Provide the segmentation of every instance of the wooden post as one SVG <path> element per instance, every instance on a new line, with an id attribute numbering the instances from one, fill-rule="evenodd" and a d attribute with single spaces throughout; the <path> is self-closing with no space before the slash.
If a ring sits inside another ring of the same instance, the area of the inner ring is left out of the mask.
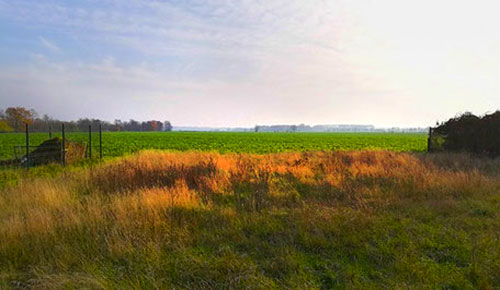
<path id="1" fill-rule="evenodd" d="M 100 159 L 104 158 L 103 157 L 102 146 L 102 124 L 99 124 L 99 151 Z"/>
<path id="2" fill-rule="evenodd" d="M 49 139 L 52 139 L 52 132 L 50 124 L 49 127 Z"/>
<path id="3" fill-rule="evenodd" d="M 62 159 L 61 157 L 62 165 L 65 166 L 66 164 L 66 149 L 65 142 L 66 144 L 65 130 L 65 126 L 63 122 L 62 127 L 62 149 L 61 147 Z"/>
<path id="4" fill-rule="evenodd" d="M 91 125 L 89 125 L 89 158 L 92 159 L 92 136 Z"/>
<path id="5" fill-rule="evenodd" d="M 29 149 L 30 144 L 29 135 L 29 125 L 27 124 L 25 125 L 26 135 L 26 166 L 28 170 L 30 166 L 30 154 Z"/>
<path id="6" fill-rule="evenodd" d="M 431 152 L 432 150 L 431 146 L 432 138 L 432 131 L 433 131 L 432 127 L 429 127 L 429 130 L 427 142 L 427 152 Z"/>

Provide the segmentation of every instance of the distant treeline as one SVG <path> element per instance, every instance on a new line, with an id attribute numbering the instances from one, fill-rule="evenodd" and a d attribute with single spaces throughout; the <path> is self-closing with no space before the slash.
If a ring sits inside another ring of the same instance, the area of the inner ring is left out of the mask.
<path id="1" fill-rule="evenodd" d="M 476 116 L 471 113 L 465 113 L 449 120 L 441 124 L 433 130 L 431 147 L 435 152 L 440 150 L 458 152 L 469 152 L 482 155 L 487 155 L 493 157 L 500 156 L 500 110 L 494 113 L 485 115 L 481 117 Z"/>
<path id="2" fill-rule="evenodd" d="M 25 130 L 25 125 L 28 124 L 31 132 L 48 132 L 50 129 L 54 131 L 60 130 L 62 123 L 65 123 L 65 131 L 72 132 L 87 131 L 90 124 L 95 132 L 101 125 L 103 131 L 172 131 L 172 124 L 168 121 L 161 122 L 156 120 L 142 121 L 131 120 L 127 121 L 115 120 L 113 123 L 96 119 L 84 118 L 74 121 L 63 121 L 52 118 L 45 114 L 41 118 L 35 110 L 22 107 L 8 107 L 5 111 L 0 109 L 0 132 L 21 132 Z"/>
<path id="3" fill-rule="evenodd" d="M 338 124 L 340 125 L 315 125 L 313 126 L 302 124 L 298 125 L 258 125 L 254 127 L 254 132 L 424 132 L 428 129 L 424 128 L 377 128 L 372 125 Z"/>

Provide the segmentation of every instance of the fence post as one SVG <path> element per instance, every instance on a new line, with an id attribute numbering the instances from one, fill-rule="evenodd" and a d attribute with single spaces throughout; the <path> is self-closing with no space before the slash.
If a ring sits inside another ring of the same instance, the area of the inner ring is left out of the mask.
<path id="1" fill-rule="evenodd" d="M 65 166 L 66 164 L 66 149 L 65 142 L 66 144 L 65 130 L 65 126 L 63 122 L 62 125 L 62 152 L 61 150 L 62 156 L 62 165 Z"/>
<path id="2" fill-rule="evenodd" d="M 52 139 L 52 132 L 50 124 L 49 127 L 49 139 Z"/>
<path id="3" fill-rule="evenodd" d="M 102 125 L 100 122 L 99 127 L 99 151 L 100 159 L 104 158 L 103 157 L 102 148 Z"/>
<path id="4" fill-rule="evenodd" d="M 92 136 L 91 125 L 89 125 L 89 158 L 92 159 Z"/>
<path id="5" fill-rule="evenodd" d="M 26 135 L 26 166 L 28 170 L 30 166 L 30 156 L 29 147 L 30 143 L 29 136 L 29 125 L 27 124 L 25 125 Z"/>
<path id="6" fill-rule="evenodd" d="M 433 131 L 432 127 L 429 127 L 429 130 L 427 142 L 427 152 L 431 152 L 432 150 L 431 146 L 432 136 L 432 131 Z"/>

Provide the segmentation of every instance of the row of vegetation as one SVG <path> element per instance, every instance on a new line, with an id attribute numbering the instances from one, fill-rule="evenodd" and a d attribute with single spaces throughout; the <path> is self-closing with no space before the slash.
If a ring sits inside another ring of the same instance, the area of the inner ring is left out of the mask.
<path id="1" fill-rule="evenodd" d="M 100 125 L 104 131 L 171 131 L 173 127 L 169 121 L 162 122 L 157 120 L 143 121 L 137 121 L 132 119 L 128 121 L 115 120 L 113 123 L 97 119 L 81 118 L 76 121 L 63 121 L 52 118 L 45 114 L 41 118 L 35 110 L 22 107 L 9 107 L 4 111 L 0 109 L 0 133 L 13 132 L 23 132 L 27 123 L 32 132 L 40 132 L 59 131 L 64 122 L 66 132 L 83 132 L 88 131 L 89 125 L 93 126 L 93 130 L 98 130 Z"/>
<path id="2" fill-rule="evenodd" d="M 275 288 L 298 289 L 401 289 L 409 287 L 419 289 L 493 289 L 500 284 L 500 243 L 498 237 L 500 218 L 500 161 L 473 157 L 461 154 L 417 154 L 380 151 L 356 152 L 286 153 L 267 155 L 147 152 L 108 162 L 89 169 L 73 169 L 53 179 L 25 179 L 21 184 L 0 190 L 0 288 L 5 289 L 156 289 L 271 289 Z"/>
<path id="3" fill-rule="evenodd" d="M 276 133 L 258 133 L 220 132 L 216 133 L 210 132 L 172 132 L 168 134 L 156 132 L 103 132 L 103 152 L 105 157 L 121 156 L 147 149 L 157 149 L 181 151 L 214 151 L 223 153 L 230 152 L 261 153 L 271 153 L 295 151 L 299 152 L 308 151 L 353 150 L 374 149 L 383 149 L 395 151 L 426 151 L 426 134 L 364 133 L 304 133 L 298 134 Z M 8 159 L 12 157 L 13 151 L 13 146 L 25 144 L 25 134 L 0 134 L 0 159 Z M 30 136 L 31 145 L 35 146 L 40 144 L 49 137 L 47 133 L 35 133 Z M 67 139 L 73 141 L 88 142 L 88 133 L 70 133 L 66 135 Z M 98 135 L 94 134 L 93 146 L 99 145 Z M 60 133 L 54 132 L 53 136 L 60 136 Z M 99 148 L 95 147 L 93 151 L 97 152 Z"/>
<path id="4" fill-rule="evenodd" d="M 469 113 L 458 116 L 440 124 L 433 131 L 430 149 L 438 151 L 467 152 L 495 157 L 500 155 L 500 111 L 479 117 Z M 44 115 L 41 119 L 35 110 L 29 110 L 23 107 L 12 107 L 0 111 L 0 132 L 23 132 L 26 123 L 30 125 L 32 132 L 48 132 L 51 128 L 55 132 L 59 131 L 63 122 Z M 132 120 L 126 121 L 116 120 L 112 123 L 96 119 L 83 118 L 76 121 L 65 122 L 66 132 L 86 132 L 91 124 L 95 131 L 101 126 L 104 131 L 172 131 L 172 126 L 169 121 L 162 122 L 153 120 L 144 122 Z M 293 132 L 297 131 L 298 126 L 267 126 L 273 130 L 281 130 Z M 141 146 L 127 152 L 133 152 L 143 149 L 158 148 L 154 139 L 150 147 Z M 324 148 L 327 150 L 338 149 L 363 149 L 359 145 L 352 148 L 340 148 L 335 145 L 331 148 Z M 266 126 L 256 126 L 256 131 L 265 130 Z M 266 150 L 265 152 L 279 152 L 284 150 Z M 205 150 L 196 146 L 188 148 Z M 243 152 L 263 152 L 265 151 L 251 151 L 243 150 Z M 232 148 L 229 152 L 241 152 Z M 286 140 L 281 140 L 284 141 L 283 147 L 287 147 Z M 323 150 L 323 148 L 310 148 L 314 150 Z M 383 148 L 378 145 L 373 148 Z M 6 143 L 11 144 L 8 139 Z M 169 147 L 163 149 L 173 149 Z M 216 150 L 219 148 L 210 148 Z"/>

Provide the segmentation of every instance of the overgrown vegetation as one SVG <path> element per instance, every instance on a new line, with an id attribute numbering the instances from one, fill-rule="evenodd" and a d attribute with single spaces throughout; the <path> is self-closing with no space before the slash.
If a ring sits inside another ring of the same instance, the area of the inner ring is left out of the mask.
<path id="1" fill-rule="evenodd" d="M 434 131 L 434 144 L 435 150 L 441 150 L 457 152 L 468 152 L 476 154 L 485 155 L 492 157 L 500 156 L 500 110 L 492 114 L 487 114 L 481 117 L 476 116 L 470 113 L 466 113 L 457 117 L 451 119 L 437 127 Z"/>
<path id="2" fill-rule="evenodd" d="M 88 288 L 92 289 L 163 288 L 219 289 L 223 288 L 307 288 L 340 289 L 398 288 L 491 289 L 500 285 L 500 161 L 459 154 L 439 154 L 425 155 L 379 151 L 308 153 L 286 153 L 265 155 L 201 153 L 173 153 L 149 151 L 86 169 L 63 172 L 64 176 L 23 180 L 19 185 L 5 188 L 0 196 L 0 288 Z"/>

